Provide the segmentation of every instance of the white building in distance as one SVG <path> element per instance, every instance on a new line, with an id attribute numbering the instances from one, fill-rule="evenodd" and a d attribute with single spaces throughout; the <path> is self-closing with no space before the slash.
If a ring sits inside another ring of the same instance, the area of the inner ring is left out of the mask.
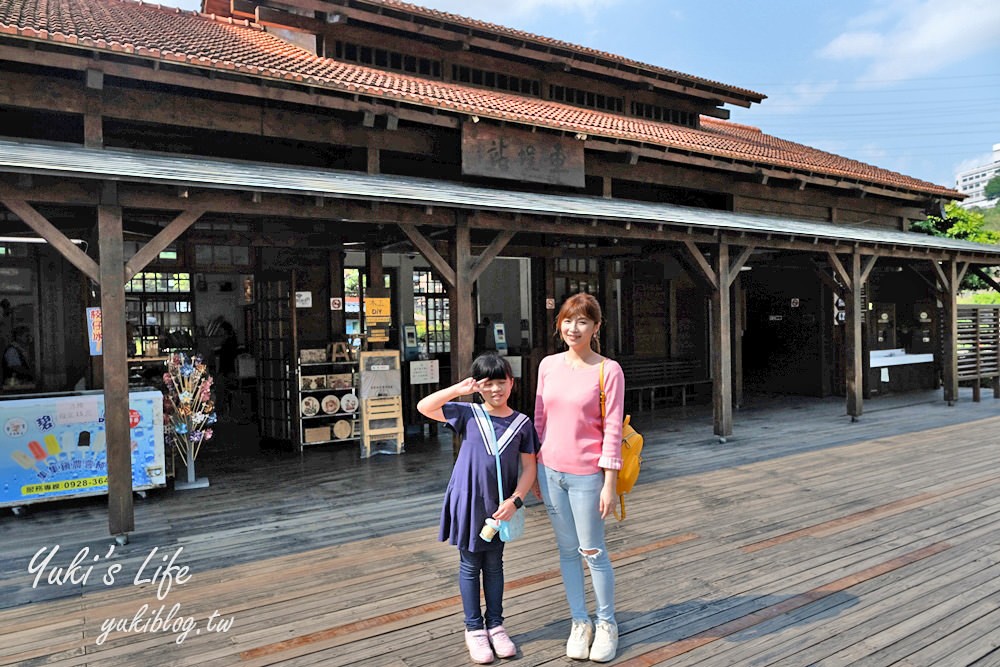
<path id="1" fill-rule="evenodd" d="M 967 195 L 966 199 L 961 202 L 961 206 L 965 208 L 980 207 L 990 207 L 1000 202 L 996 199 L 986 200 L 984 193 L 984 188 L 989 181 L 996 176 L 1000 176 L 1000 142 L 992 146 L 992 159 L 991 163 L 960 172 L 956 177 L 956 185 L 955 189 Z"/>

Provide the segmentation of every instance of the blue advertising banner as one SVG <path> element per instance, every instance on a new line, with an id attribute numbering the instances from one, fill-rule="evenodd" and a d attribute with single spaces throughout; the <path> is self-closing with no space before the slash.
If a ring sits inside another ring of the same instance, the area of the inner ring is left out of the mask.
<path id="1" fill-rule="evenodd" d="M 0 506 L 19 506 L 46 500 L 107 493 L 107 467 L 103 392 L 95 391 L 61 395 L 39 395 L 0 401 Z M 130 391 L 129 404 L 133 489 L 140 490 L 163 486 L 166 482 L 163 427 L 163 395 L 157 390 Z"/>

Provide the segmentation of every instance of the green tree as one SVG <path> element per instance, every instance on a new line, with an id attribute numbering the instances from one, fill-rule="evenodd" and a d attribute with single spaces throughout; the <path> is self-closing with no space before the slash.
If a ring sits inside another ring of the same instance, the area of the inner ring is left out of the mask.
<path id="1" fill-rule="evenodd" d="M 984 215 L 981 211 L 973 209 L 964 209 L 955 202 L 950 202 L 945 207 L 945 217 L 930 216 L 925 220 L 916 222 L 911 225 L 911 230 L 937 236 L 995 245 L 1000 244 L 1000 232 L 987 228 Z M 982 290 L 989 286 L 975 275 L 967 275 L 962 282 L 962 289 L 969 290 Z"/>
<path id="2" fill-rule="evenodd" d="M 1000 174 L 996 175 L 988 181 L 984 189 L 984 194 L 987 199 L 1000 199 Z M 1000 204 L 999 202 L 995 207 Z"/>

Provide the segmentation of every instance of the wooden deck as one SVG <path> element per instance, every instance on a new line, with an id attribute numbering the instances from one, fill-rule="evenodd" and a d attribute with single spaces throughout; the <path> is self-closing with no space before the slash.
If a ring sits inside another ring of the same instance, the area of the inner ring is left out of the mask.
<path id="1" fill-rule="evenodd" d="M 949 409 L 937 393 L 869 401 L 861 422 L 849 423 L 840 400 L 774 399 L 736 412 L 736 436 L 724 445 L 711 438 L 711 413 L 702 407 L 640 415 L 634 420 L 647 437 L 642 477 L 629 501 L 629 519 L 609 525 L 609 543 L 616 569 L 621 649 L 615 665 L 726 666 L 887 665 L 1000 665 L 1000 403 L 991 398 L 974 405 L 964 389 L 961 402 Z M 39 505 L 26 517 L 0 516 L 0 665 L 95 666 L 432 666 L 469 664 L 463 643 L 454 548 L 435 541 L 438 506 L 451 463 L 451 441 L 408 442 L 406 454 L 358 461 L 356 448 L 309 448 L 302 454 L 257 449 L 245 433 L 223 428 L 198 465 L 213 485 L 203 490 L 154 492 L 136 502 L 136 533 L 106 561 L 111 543 L 103 498 Z M 569 623 L 550 529 L 540 505 L 530 505 L 527 537 L 506 550 L 506 626 L 522 649 L 513 665 L 579 665 L 562 656 Z M 83 547 L 90 549 L 74 583 L 48 583 L 49 567 L 33 587 L 32 555 L 59 545 L 51 564 L 65 568 Z M 101 632 L 114 619 L 150 618 L 162 606 L 162 618 L 175 608 L 170 630 Z M 174 566 L 190 568 L 167 585 L 148 579 L 175 554 Z M 111 564 L 121 565 L 112 586 L 101 582 Z M 195 624 L 185 636 L 180 617 Z"/>

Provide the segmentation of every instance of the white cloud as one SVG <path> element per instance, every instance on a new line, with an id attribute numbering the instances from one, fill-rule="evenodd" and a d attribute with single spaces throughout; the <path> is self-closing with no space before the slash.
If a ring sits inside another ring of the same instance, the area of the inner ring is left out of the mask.
<path id="1" fill-rule="evenodd" d="M 833 60 L 870 61 L 860 79 L 864 82 L 894 81 L 926 76 L 985 51 L 996 48 L 1000 40 L 1000 4 L 994 0 L 885 0 L 868 13 L 852 20 L 852 29 L 841 34 L 820 50 L 820 56 Z"/>
<path id="2" fill-rule="evenodd" d="M 416 4 L 435 9 L 502 25 L 508 25 L 511 21 L 537 16 L 545 11 L 574 12 L 582 13 L 588 20 L 592 20 L 599 11 L 615 4 L 621 0 L 505 0 L 501 2 L 481 0 L 416 0 Z"/>
<path id="3" fill-rule="evenodd" d="M 790 90 L 771 94 L 765 103 L 771 112 L 784 115 L 799 113 L 807 109 L 817 106 L 838 88 L 838 84 L 835 80 L 830 82 L 813 83 L 803 82 L 792 86 Z"/>

